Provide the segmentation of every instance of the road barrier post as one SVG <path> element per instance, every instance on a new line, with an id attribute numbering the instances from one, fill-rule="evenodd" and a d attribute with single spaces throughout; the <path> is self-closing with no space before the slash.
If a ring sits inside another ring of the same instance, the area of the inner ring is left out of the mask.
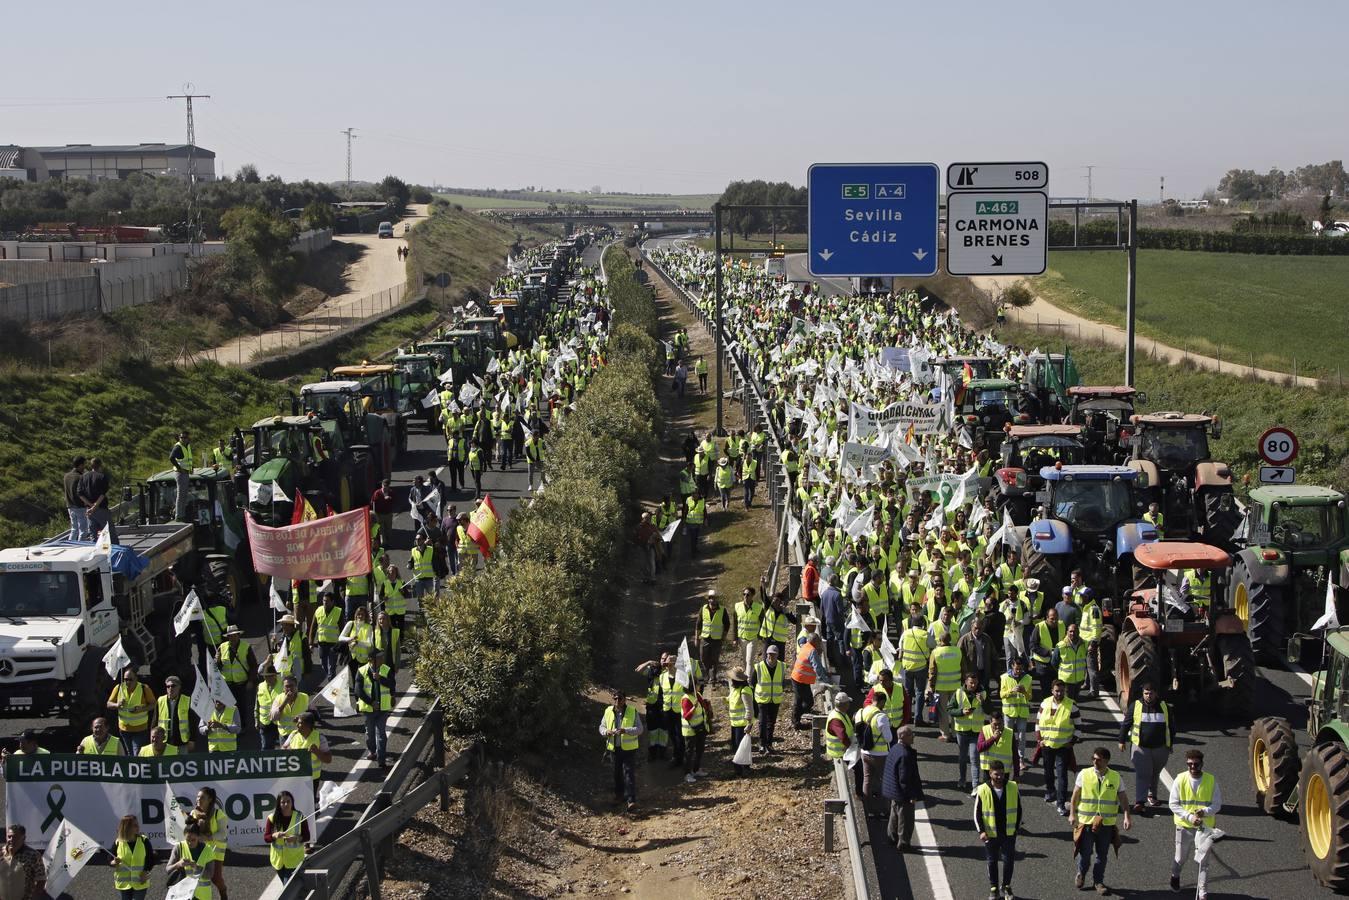
<path id="1" fill-rule="evenodd" d="M 846 801 L 838 798 L 824 799 L 824 849 L 827 854 L 835 851 L 835 843 L 834 839 L 835 829 L 835 816 L 844 814 L 846 810 Z"/>
<path id="2" fill-rule="evenodd" d="M 363 828 L 360 833 L 360 841 L 364 864 L 368 892 L 371 900 L 381 900 L 379 861 L 375 850 L 374 843 L 368 828 Z"/>

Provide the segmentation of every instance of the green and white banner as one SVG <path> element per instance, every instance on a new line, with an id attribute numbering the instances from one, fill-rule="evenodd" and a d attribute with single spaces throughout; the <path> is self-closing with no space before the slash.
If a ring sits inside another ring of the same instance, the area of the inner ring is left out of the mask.
<path id="1" fill-rule="evenodd" d="M 302 816 L 314 813 L 311 755 L 304 751 L 268 751 L 153 757 L 99 756 L 67 754 L 11 755 L 5 761 L 7 823 L 26 826 L 28 843 L 41 848 L 56 837 L 66 818 L 105 848 L 113 844 L 119 819 L 128 813 L 139 817 L 142 833 L 158 846 L 168 846 L 174 841 L 166 836 L 166 806 L 178 806 L 184 814 L 194 807 L 199 789 L 211 786 L 228 821 L 230 846 L 261 845 L 265 817 L 273 811 L 278 792 L 290 791 Z"/>

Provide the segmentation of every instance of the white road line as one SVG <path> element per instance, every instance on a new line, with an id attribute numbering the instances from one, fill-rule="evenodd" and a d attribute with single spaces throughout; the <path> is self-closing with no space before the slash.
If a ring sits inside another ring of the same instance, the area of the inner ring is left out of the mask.
<path id="1" fill-rule="evenodd" d="M 1102 694 L 1102 699 L 1103 703 L 1116 719 L 1121 724 L 1124 720 L 1124 714 L 1120 709 L 1113 696 L 1109 694 Z M 1172 789 L 1173 785 L 1173 778 L 1164 767 L 1160 773 L 1160 778 L 1169 793 Z M 1134 802 L 1141 802 L 1144 798 L 1135 797 Z"/>
<path id="2" fill-rule="evenodd" d="M 953 900 L 953 894 L 945 873 L 941 857 L 941 850 L 930 822 L 927 809 L 924 803 L 918 801 L 915 805 L 915 829 L 917 840 L 915 847 L 922 858 L 924 867 L 931 889 L 930 897 L 934 900 Z"/>
<path id="3" fill-rule="evenodd" d="M 1288 669 L 1300 678 L 1310 687 L 1314 687 L 1314 676 L 1308 672 L 1297 663 L 1287 662 Z"/>

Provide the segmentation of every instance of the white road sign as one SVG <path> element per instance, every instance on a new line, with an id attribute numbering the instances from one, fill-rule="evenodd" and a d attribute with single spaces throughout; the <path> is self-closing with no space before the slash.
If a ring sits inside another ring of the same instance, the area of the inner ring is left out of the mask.
<path id="1" fill-rule="evenodd" d="M 951 191 L 1014 190 L 1045 190 L 1049 178 L 1047 164 L 1040 162 L 982 162 L 978 163 L 953 163 L 947 167 L 947 187 Z"/>
<path id="2" fill-rule="evenodd" d="M 1265 462 L 1272 466 L 1279 467 L 1288 465 L 1295 460 L 1299 452 L 1299 443 L 1294 433 L 1282 426 L 1276 426 L 1266 430 L 1259 439 L 1258 451 Z"/>
<path id="3" fill-rule="evenodd" d="M 1037 275 L 1045 272 L 1047 259 L 1047 227 L 1048 197 L 1043 191 L 949 193 L 947 199 L 947 272 L 952 275 Z"/>
<path id="4" fill-rule="evenodd" d="M 1290 466 L 1261 466 L 1259 470 L 1259 479 L 1262 484 L 1293 484 L 1295 480 L 1295 469 Z"/>

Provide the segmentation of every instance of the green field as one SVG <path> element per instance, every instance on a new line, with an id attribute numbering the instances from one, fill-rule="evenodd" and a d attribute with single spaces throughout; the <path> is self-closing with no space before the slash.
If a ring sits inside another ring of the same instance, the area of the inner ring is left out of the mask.
<path id="1" fill-rule="evenodd" d="M 647 194 L 592 194 L 579 192 L 509 191 L 493 196 L 484 196 L 454 192 L 439 193 L 435 196 L 470 209 L 498 208 L 523 209 L 545 208 L 551 203 L 560 207 L 569 204 L 582 204 L 601 209 L 679 209 L 708 210 L 720 195 L 714 194 L 673 195 Z"/>
<path id="2" fill-rule="evenodd" d="M 1295 358 L 1298 374 L 1338 378 L 1349 321 L 1349 257 L 1277 256 L 1142 249 L 1138 255 L 1137 322 L 1139 333 L 1193 352 L 1291 373 Z M 1054 304 L 1091 319 L 1124 326 L 1126 261 L 1124 252 L 1051 253 L 1047 274 L 1035 280 L 1035 291 Z"/>

